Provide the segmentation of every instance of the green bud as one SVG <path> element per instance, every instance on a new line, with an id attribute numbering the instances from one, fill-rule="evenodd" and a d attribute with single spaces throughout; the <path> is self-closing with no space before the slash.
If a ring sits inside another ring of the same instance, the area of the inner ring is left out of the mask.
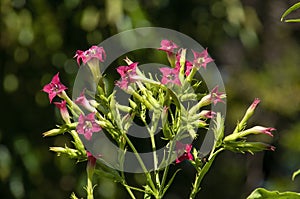
<path id="1" fill-rule="evenodd" d="M 54 136 L 58 135 L 63 134 L 65 133 L 65 129 L 60 128 L 58 129 L 52 129 L 48 131 L 43 133 L 43 137 L 50 136 Z"/>

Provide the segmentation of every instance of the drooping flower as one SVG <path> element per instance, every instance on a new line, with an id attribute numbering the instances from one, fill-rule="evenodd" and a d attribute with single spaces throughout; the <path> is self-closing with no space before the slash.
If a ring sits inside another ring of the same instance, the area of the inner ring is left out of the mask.
<path id="1" fill-rule="evenodd" d="M 169 40 L 162 40 L 161 43 L 161 47 L 157 49 L 162 50 L 168 53 L 168 54 L 170 53 L 174 53 L 174 49 L 178 48 L 178 46 L 173 42 Z"/>
<path id="2" fill-rule="evenodd" d="M 193 64 L 194 66 L 199 68 L 202 67 L 205 69 L 206 69 L 207 64 L 215 60 L 213 60 L 213 59 L 208 56 L 208 53 L 206 48 L 204 51 L 200 52 L 200 53 L 193 50 L 192 50 L 194 57 Z"/>
<path id="3" fill-rule="evenodd" d="M 103 47 L 93 46 L 92 47 L 85 51 L 79 50 L 77 50 L 75 55 L 74 58 L 77 58 L 77 62 L 80 67 L 80 59 L 85 64 L 90 60 L 93 58 L 95 58 L 99 60 L 100 62 L 104 62 L 106 58 L 106 53 Z"/>
<path id="4" fill-rule="evenodd" d="M 100 125 L 96 123 L 95 118 L 95 113 L 91 113 L 87 115 L 86 116 L 82 114 L 81 114 L 78 119 L 78 124 L 76 128 L 78 134 L 83 134 L 87 140 L 90 140 L 94 132 L 99 132 L 101 129 Z"/>
<path id="5" fill-rule="evenodd" d="M 215 106 L 218 102 L 222 102 L 225 103 L 222 99 L 222 98 L 224 95 L 224 93 L 218 91 L 218 86 L 217 86 L 213 88 L 210 95 L 210 101 L 214 103 Z"/>
<path id="6" fill-rule="evenodd" d="M 75 103 L 82 106 L 86 109 L 91 112 L 95 112 L 96 110 L 96 108 L 92 106 L 91 105 L 89 101 L 88 99 L 87 101 L 87 97 L 86 99 L 84 92 L 85 94 L 85 88 L 81 93 L 79 97 L 75 100 Z"/>
<path id="7" fill-rule="evenodd" d="M 127 89 L 129 84 L 135 82 L 137 77 L 136 70 L 136 68 L 138 64 L 138 62 L 133 62 L 135 63 L 132 63 L 127 66 L 120 66 L 117 68 L 117 72 L 120 74 L 121 78 L 122 79 L 118 81 L 117 80 L 116 85 L 123 89 Z"/>
<path id="8" fill-rule="evenodd" d="M 169 83 L 171 83 L 176 84 L 180 86 L 181 84 L 179 77 L 180 68 L 176 67 L 177 68 L 173 68 L 163 67 L 164 68 L 160 68 L 161 73 L 162 71 L 163 76 L 161 80 L 161 83 L 165 85 Z"/>
<path id="9" fill-rule="evenodd" d="M 67 109 L 66 102 L 66 100 L 64 100 L 60 102 L 54 102 L 54 104 L 55 104 L 57 108 L 59 108 L 61 115 L 63 119 L 66 123 L 70 123 L 70 117 L 69 113 Z"/>
<path id="10" fill-rule="evenodd" d="M 193 155 L 191 154 L 192 144 L 184 144 L 180 142 L 176 142 L 176 150 L 178 155 L 180 155 L 180 156 L 176 158 L 176 164 L 177 164 L 185 160 L 193 160 Z"/>
<path id="11" fill-rule="evenodd" d="M 52 78 L 51 82 L 43 87 L 43 91 L 47 93 L 48 93 L 50 103 L 52 103 L 53 98 L 57 95 L 58 95 L 63 92 L 63 91 L 67 89 L 67 87 L 63 85 L 60 81 L 59 77 L 59 73 L 58 73 Z"/>

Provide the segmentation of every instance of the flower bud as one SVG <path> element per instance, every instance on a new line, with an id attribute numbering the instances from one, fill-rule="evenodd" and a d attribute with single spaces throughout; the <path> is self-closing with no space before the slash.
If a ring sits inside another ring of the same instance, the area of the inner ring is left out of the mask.
<path id="1" fill-rule="evenodd" d="M 63 155 L 65 155 L 71 158 L 79 158 L 78 151 L 79 150 L 69 148 L 67 147 L 50 147 L 50 151 L 56 152 L 58 156 Z"/>
<path id="2" fill-rule="evenodd" d="M 44 137 L 49 136 L 54 136 L 62 134 L 66 131 L 65 130 L 61 128 L 57 129 L 52 129 L 48 131 L 43 133 L 43 135 Z"/>

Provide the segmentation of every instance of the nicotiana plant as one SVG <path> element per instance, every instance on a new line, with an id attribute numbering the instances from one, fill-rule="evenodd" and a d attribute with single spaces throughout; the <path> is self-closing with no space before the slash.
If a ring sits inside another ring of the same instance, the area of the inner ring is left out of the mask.
<path id="1" fill-rule="evenodd" d="M 115 68 L 120 77 L 118 81 L 108 81 L 98 66 L 106 60 L 106 50 L 100 46 L 93 46 L 85 51 L 78 50 L 74 57 L 80 67 L 86 67 L 90 72 L 90 77 L 96 86 L 96 95 L 92 96 L 90 88 L 83 88 L 82 92 L 73 101 L 66 92 L 67 87 L 61 83 L 58 72 L 52 79 L 50 83 L 44 86 L 43 91 L 48 93 L 50 103 L 54 103 L 61 113 L 63 124 L 58 125 L 53 129 L 42 134 L 46 137 L 62 135 L 67 132 L 71 135 L 73 146 L 61 146 L 49 147 L 52 152 L 80 161 L 87 161 L 87 183 L 85 188 L 88 199 L 93 199 L 94 182 L 97 176 L 105 177 L 124 186 L 130 197 L 136 199 L 136 192 L 141 192 L 145 198 L 163 198 L 180 169 L 173 173 L 171 167 L 186 161 L 193 166 L 196 172 L 189 196 L 190 199 L 195 198 L 200 189 L 201 183 L 205 175 L 209 170 L 217 155 L 226 150 L 238 153 L 254 153 L 265 150 L 275 151 L 275 147 L 266 143 L 249 141 L 248 136 L 263 134 L 270 137 L 275 128 L 261 126 L 247 127 L 247 123 L 261 100 L 255 99 L 237 124 L 233 132 L 224 134 L 224 116 L 219 112 L 214 112 L 211 107 L 225 103 L 226 94 L 216 84 L 213 89 L 202 92 L 200 88 L 203 84 L 197 76 L 200 70 L 207 70 L 213 60 L 209 55 L 207 49 L 200 52 L 190 49 L 181 48 L 171 40 L 161 40 L 161 47 L 156 50 L 165 51 L 170 67 L 160 67 L 157 74 L 148 74 L 140 69 L 139 64 L 124 56 L 124 65 Z M 139 147 L 132 136 L 128 135 L 130 128 L 138 121 L 149 136 L 148 140 L 152 153 L 150 160 L 151 169 L 148 168 L 149 160 L 142 157 Z M 145 178 L 145 184 L 134 186 L 128 183 L 126 176 L 126 156 L 129 152 L 133 153 Z M 86 143 L 92 143 L 93 146 L 100 142 L 98 135 L 106 135 L 119 150 L 116 155 L 116 165 L 110 165 L 105 158 L 112 155 L 88 149 Z M 211 127 L 213 134 L 213 142 L 210 152 L 204 157 L 200 151 L 195 141 L 199 140 L 199 134 L 206 132 Z M 130 96 L 127 100 L 127 104 L 122 104 L 117 101 L 116 92 L 108 88 L 108 84 L 112 84 Z M 166 143 L 162 153 L 158 153 L 158 143 Z M 191 52 L 193 56 L 192 60 L 187 59 L 187 52 Z M 76 195 L 72 193 L 71 198 L 76 199 Z M 156 132 L 160 132 L 157 137 Z"/>

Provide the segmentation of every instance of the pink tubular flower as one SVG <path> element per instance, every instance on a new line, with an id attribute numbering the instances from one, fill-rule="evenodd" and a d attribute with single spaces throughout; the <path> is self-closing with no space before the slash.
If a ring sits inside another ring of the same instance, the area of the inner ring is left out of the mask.
<path id="1" fill-rule="evenodd" d="M 261 101 L 257 98 L 255 98 L 253 102 L 249 108 L 249 111 L 254 111 L 257 106 L 260 102 Z"/>
<path id="2" fill-rule="evenodd" d="M 78 120 L 78 124 L 76 128 L 78 134 L 83 134 L 87 140 L 90 140 L 94 132 L 99 132 L 101 129 L 101 127 L 96 123 L 95 118 L 95 113 L 91 113 L 85 116 L 82 113 L 79 117 Z"/>
<path id="3" fill-rule="evenodd" d="M 67 89 L 67 87 L 63 85 L 60 81 L 59 77 L 59 73 L 57 73 L 52 79 L 52 81 L 48 84 L 43 87 L 43 91 L 47 93 L 48 93 L 50 103 L 52 103 L 53 98 L 57 95 L 58 95 L 63 92 L 63 91 Z"/>
<path id="4" fill-rule="evenodd" d="M 275 128 L 269 127 L 255 126 L 256 127 L 252 127 L 252 128 L 245 131 L 248 131 L 254 134 L 260 134 L 260 133 L 268 135 L 272 137 L 273 137 L 273 134 L 271 132 L 276 130 Z"/>
<path id="5" fill-rule="evenodd" d="M 86 151 L 88 160 L 88 168 L 91 169 L 95 168 L 96 162 L 96 158 L 88 151 Z"/>
<path id="6" fill-rule="evenodd" d="M 99 60 L 100 62 L 104 62 L 106 58 L 106 54 L 104 49 L 102 48 L 104 47 L 93 46 L 92 47 L 85 51 L 77 50 L 75 55 L 74 58 L 77 58 L 77 62 L 79 66 L 80 64 L 80 59 L 85 64 L 90 60 L 93 58 L 95 58 Z"/>
<path id="7" fill-rule="evenodd" d="M 54 102 L 54 104 L 55 104 L 57 108 L 59 108 L 61 115 L 63 119 L 66 123 L 70 123 L 70 116 L 66 106 L 66 100 L 64 100 L 60 102 Z"/>
<path id="8" fill-rule="evenodd" d="M 193 67 L 193 65 L 190 61 L 186 61 L 185 66 L 186 64 L 185 75 L 188 76 L 189 76 L 190 73 Z"/>
<path id="9" fill-rule="evenodd" d="M 168 54 L 173 53 L 174 53 L 174 49 L 178 48 L 178 46 L 173 42 L 169 40 L 162 40 L 161 43 L 161 47 L 157 49 L 162 50 L 168 53 Z"/>
<path id="10" fill-rule="evenodd" d="M 118 86 L 123 89 L 127 89 L 129 84 L 135 82 L 136 80 L 136 76 L 137 76 L 136 72 L 136 68 L 138 64 L 137 62 L 133 63 L 132 63 L 128 66 L 120 66 L 117 68 L 117 72 L 121 75 L 121 80 L 117 81 L 116 84 Z"/>
<path id="11" fill-rule="evenodd" d="M 204 110 L 203 109 L 200 113 L 200 118 L 204 118 L 209 119 L 214 118 L 216 115 L 216 113 L 212 111 Z"/>
<path id="12" fill-rule="evenodd" d="M 176 67 L 177 68 L 173 68 L 163 67 L 164 68 L 160 68 L 160 70 L 163 74 L 163 76 L 161 82 L 161 83 L 165 85 L 169 83 L 173 83 L 179 85 L 180 87 L 181 83 L 179 79 L 179 76 L 180 68 Z"/>
<path id="13" fill-rule="evenodd" d="M 181 157 L 176 158 L 176 164 L 177 164 L 185 160 L 193 160 L 193 155 L 190 153 L 192 148 L 192 144 L 184 144 L 180 142 L 176 142 L 176 146 L 177 154 L 182 156 L 179 156 Z"/>
<path id="14" fill-rule="evenodd" d="M 200 53 L 192 50 L 194 57 L 193 65 L 198 68 L 203 67 L 205 70 L 206 68 L 207 64 L 215 60 L 211 59 L 213 58 L 208 57 L 208 53 L 206 48 L 205 50 Z"/>
<path id="15" fill-rule="evenodd" d="M 222 102 L 225 103 L 222 99 L 222 95 L 223 97 L 224 93 L 218 92 L 218 86 L 217 86 L 213 88 L 211 92 L 210 97 L 211 102 L 213 102 L 215 106 L 218 102 Z"/>
<path id="16" fill-rule="evenodd" d="M 82 106 L 86 109 L 91 112 L 95 112 L 97 110 L 92 106 L 91 105 L 89 101 L 88 101 L 84 94 L 85 90 L 83 90 L 80 95 L 75 101 L 75 103 Z"/>
<path id="17" fill-rule="evenodd" d="M 193 66 L 193 65 L 190 61 L 186 60 L 185 63 L 185 75 L 187 76 L 189 75 L 191 70 Z M 177 52 L 176 57 L 176 64 L 175 68 L 181 69 L 179 68 L 181 68 L 180 64 L 181 52 L 182 49 L 181 49 Z"/>

